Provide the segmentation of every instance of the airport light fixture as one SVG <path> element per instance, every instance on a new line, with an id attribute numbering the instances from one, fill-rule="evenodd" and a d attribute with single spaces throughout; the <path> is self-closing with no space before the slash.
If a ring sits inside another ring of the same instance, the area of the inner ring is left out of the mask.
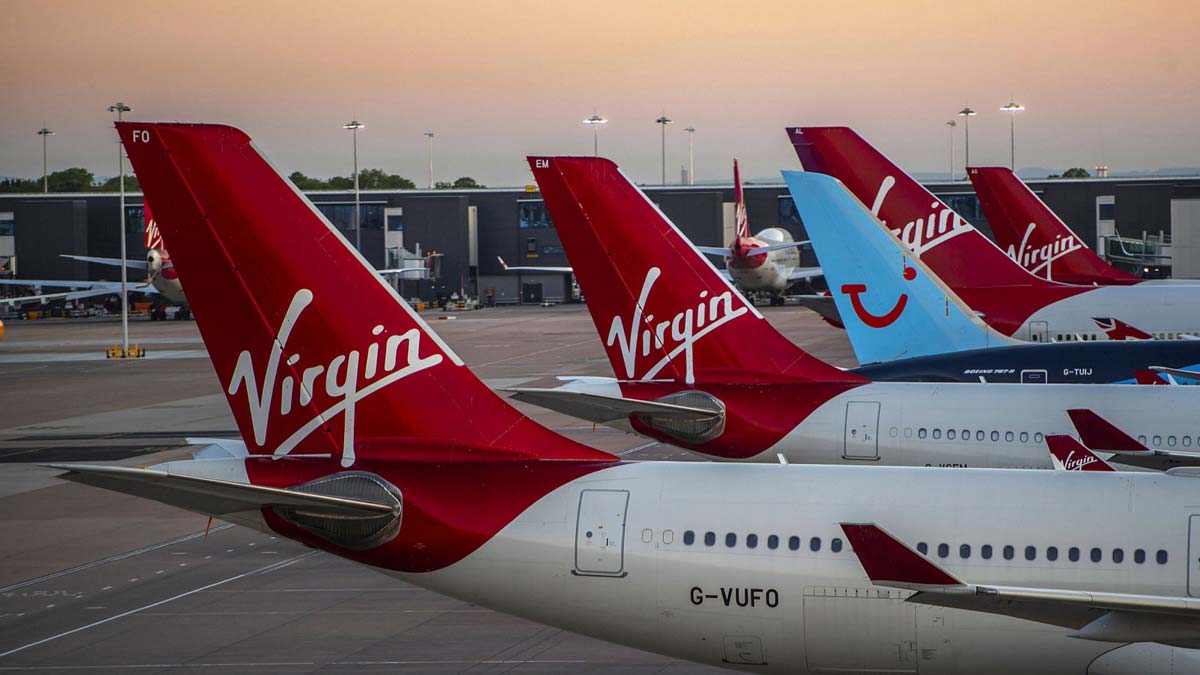
<path id="1" fill-rule="evenodd" d="M 128 315 L 128 288 L 126 253 L 126 220 L 123 147 L 119 137 L 117 147 L 119 182 L 119 212 L 121 272 L 122 338 L 122 356 L 129 354 Z M 123 114 L 133 110 L 123 102 L 119 101 L 107 108 L 107 111 L 116 113 L 118 122 L 123 121 Z"/>
<path id="2" fill-rule="evenodd" d="M 592 127 L 593 135 L 594 157 L 598 157 L 598 129 L 608 123 L 607 119 L 595 113 L 591 116 L 581 122 Z"/>
<path id="3" fill-rule="evenodd" d="M 674 121 L 666 116 L 665 113 L 654 121 L 661 126 L 661 184 L 666 185 L 665 159 L 665 132 L 667 125 L 672 124 Z"/>
<path id="4" fill-rule="evenodd" d="M 43 149 L 43 192 L 48 194 L 48 175 L 47 152 L 47 137 L 55 133 L 44 126 L 35 133 L 42 137 Z"/>
<path id="5" fill-rule="evenodd" d="M 689 160 L 688 183 L 690 185 L 694 184 L 694 138 L 695 127 L 690 126 L 684 129 L 688 133 L 689 145 Z"/>
<path id="6" fill-rule="evenodd" d="M 357 134 L 360 129 L 365 129 L 366 125 L 359 122 L 355 119 L 348 123 L 343 125 L 343 129 L 352 130 L 353 142 L 354 197 L 355 196 L 354 212 L 355 242 L 355 248 L 361 252 L 361 233 L 360 210 L 359 175 L 357 157 Z"/>
<path id="7" fill-rule="evenodd" d="M 427 139 L 428 181 L 428 187 L 431 191 L 434 187 L 433 170 L 433 141 L 435 137 L 435 133 L 431 131 L 428 131 L 423 134 Z"/>
<path id="8" fill-rule="evenodd" d="M 965 107 L 956 114 L 964 118 L 965 150 L 965 168 L 970 167 L 969 146 L 969 117 L 978 114 L 974 110 L 968 107 Z"/>
<path id="9" fill-rule="evenodd" d="M 949 180 L 954 181 L 954 129 L 957 124 L 953 119 L 945 123 L 949 130 Z"/>
<path id="10" fill-rule="evenodd" d="M 1009 113 L 1010 117 L 1010 169 L 1015 172 L 1015 117 L 1016 113 L 1024 111 L 1026 107 L 1011 100 L 1008 104 L 1000 108 L 1001 111 Z"/>

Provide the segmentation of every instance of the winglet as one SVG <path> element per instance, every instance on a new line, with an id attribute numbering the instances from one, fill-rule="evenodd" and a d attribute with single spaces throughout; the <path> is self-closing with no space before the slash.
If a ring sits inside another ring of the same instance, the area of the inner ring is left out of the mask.
<path id="1" fill-rule="evenodd" d="M 1092 452 L 1072 436 L 1064 435 L 1046 435 L 1046 442 L 1057 470 L 1078 471 L 1092 471 L 1109 472 L 1116 471 L 1113 467 Z"/>
<path id="2" fill-rule="evenodd" d="M 841 526 L 867 575 L 874 584 L 923 591 L 971 591 L 971 587 L 940 567 L 918 552 L 910 548 L 873 523 L 842 523 Z"/>
<path id="3" fill-rule="evenodd" d="M 1093 450 L 1127 453 L 1146 453 L 1151 451 L 1147 447 L 1090 409 L 1072 409 L 1067 411 L 1075 427 L 1084 446 Z"/>

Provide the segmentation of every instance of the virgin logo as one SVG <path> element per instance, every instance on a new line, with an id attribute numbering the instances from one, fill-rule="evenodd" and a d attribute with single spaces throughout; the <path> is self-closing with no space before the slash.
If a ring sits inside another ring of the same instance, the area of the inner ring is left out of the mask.
<path id="1" fill-rule="evenodd" d="M 682 353 L 685 359 L 686 383 L 694 383 L 693 347 L 702 336 L 750 311 L 740 299 L 736 308 L 732 289 L 711 297 L 707 290 L 701 292 L 695 305 L 657 322 L 652 314 L 644 315 L 654 285 L 661 275 L 660 267 L 652 267 L 647 272 L 632 316 L 627 325 L 619 315 L 613 317 L 606 341 L 608 347 L 618 345 L 627 379 L 651 380 Z M 639 376 L 638 360 L 650 357 L 652 348 L 656 354 L 667 352 Z"/>
<path id="2" fill-rule="evenodd" d="M 1075 452 L 1071 450 L 1063 460 L 1062 463 L 1065 470 L 1082 471 L 1088 465 L 1098 461 L 1098 458 L 1090 454 L 1081 456 L 1076 459 Z"/>
<path id="3" fill-rule="evenodd" d="M 1050 278 L 1050 267 L 1052 262 L 1082 248 L 1083 244 L 1074 236 L 1058 235 L 1054 242 L 1038 247 L 1034 247 L 1027 242 L 1036 228 L 1036 223 L 1030 222 L 1018 247 L 1010 245 L 1006 252 L 1009 257 L 1032 273 L 1037 274 L 1045 272 L 1045 278 Z"/>
<path id="4" fill-rule="evenodd" d="M 972 230 L 972 226 L 951 209 L 947 208 L 935 199 L 929 207 L 934 210 L 926 217 L 919 217 L 899 227 L 889 227 L 890 231 L 897 235 L 905 245 L 918 256 L 944 242 L 954 237 Z M 883 180 L 871 208 L 872 215 L 879 217 L 887 195 L 897 182 L 893 176 L 887 176 Z M 888 221 L 880 219 L 886 227 Z"/>
<path id="5" fill-rule="evenodd" d="M 270 421 L 291 415 L 297 409 L 307 409 L 317 392 L 322 390 L 331 403 L 315 414 L 272 451 L 277 458 L 287 455 L 305 438 L 338 415 L 343 415 L 343 438 L 341 464 L 348 467 L 354 463 L 355 411 L 357 402 L 408 376 L 440 364 L 444 358 L 441 353 L 420 357 L 421 333 L 416 327 L 400 335 L 389 335 L 384 342 L 373 342 L 366 347 L 365 356 L 357 349 L 337 355 L 324 364 L 303 365 L 300 347 L 291 351 L 286 361 L 288 372 L 300 374 L 299 381 L 291 373 L 280 377 L 280 364 L 294 328 L 302 313 L 313 301 L 313 292 L 301 288 L 295 294 L 271 345 L 262 387 L 258 386 L 254 357 L 249 349 L 240 353 L 227 388 L 230 397 L 234 397 L 245 383 L 247 408 L 251 420 L 255 442 L 260 448 L 265 445 Z M 376 325 L 371 333 L 379 337 L 384 331 L 384 325 Z"/>

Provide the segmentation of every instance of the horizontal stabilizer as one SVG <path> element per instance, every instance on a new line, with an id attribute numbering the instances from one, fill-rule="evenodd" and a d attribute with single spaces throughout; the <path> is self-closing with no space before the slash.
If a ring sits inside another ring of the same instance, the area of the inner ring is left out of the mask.
<path id="1" fill-rule="evenodd" d="M 805 281 L 824 276 L 824 270 L 820 267 L 803 267 L 793 269 L 788 276 L 788 282 Z"/>
<path id="2" fill-rule="evenodd" d="M 59 478 L 154 500 L 183 509 L 217 517 L 270 507 L 298 508 L 321 514 L 364 517 L 395 513 L 400 506 L 396 503 L 382 503 L 247 484 L 216 479 L 174 474 L 160 470 L 78 464 L 48 464 L 44 466 L 68 471 Z"/>
<path id="3" fill-rule="evenodd" d="M 719 413 L 708 409 L 569 390 L 564 388 L 550 389 L 526 388 L 503 389 L 514 394 L 513 398 L 595 423 L 604 423 L 626 419 L 634 415 L 652 415 L 659 418 L 668 418 L 678 420 L 709 420 Z"/>
<path id="4" fill-rule="evenodd" d="M 118 258 L 111 258 L 84 256 L 64 254 L 60 256 L 84 262 L 120 267 L 122 261 Z M 131 268 L 143 270 L 148 270 L 148 264 L 145 260 L 135 259 L 125 259 L 125 266 Z"/>
<path id="5" fill-rule="evenodd" d="M 731 257 L 733 254 L 732 250 L 728 247 L 695 246 L 699 252 L 709 255 Z"/>

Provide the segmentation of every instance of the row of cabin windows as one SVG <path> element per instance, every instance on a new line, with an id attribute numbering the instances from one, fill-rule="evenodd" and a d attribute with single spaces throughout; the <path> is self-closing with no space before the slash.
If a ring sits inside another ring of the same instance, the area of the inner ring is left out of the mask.
<path id="1" fill-rule="evenodd" d="M 756 549 L 760 543 L 760 537 L 756 534 L 752 533 L 746 535 L 742 541 L 744 546 L 749 549 Z M 779 549 L 782 539 L 777 535 L 772 534 L 765 538 L 766 549 L 773 550 Z M 787 550 L 798 551 L 802 546 L 802 538 L 794 535 L 786 539 Z M 722 539 L 726 548 L 735 548 L 738 544 L 739 538 L 736 533 L 726 533 Z M 718 538 L 716 532 L 708 531 L 703 534 L 703 546 L 711 547 L 715 546 Z M 810 551 L 819 552 L 822 548 L 822 541 L 820 537 L 813 537 L 809 539 L 808 547 Z M 829 543 L 829 550 L 835 553 L 843 551 L 843 541 L 839 538 L 832 538 Z M 683 533 L 683 543 L 688 546 L 696 544 L 696 532 L 688 530 Z"/>
<path id="2" fill-rule="evenodd" d="M 991 430 L 990 434 L 984 430 L 950 429 L 933 428 L 929 429 L 922 427 L 915 430 L 917 439 L 925 439 L 930 437 L 935 440 L 944 439 L 969 441 L 973 437 L 975 441 L 986 441 L 999 442 L 1002 437 L 1005 442 L 1013 442 L 1016 438 L 1022 443 L 1029 443 L 1031 435 L 1028 431 L 1015 432 L 1010 430 L 1006 431 Z M 1040 431 L 1032 434 L 1033 443 L 1041 443 L 1045 437 Z M 914 428 L 904 427 L 904 438 L 912 438 L 914 434 Z M 895 439 L 899 434 L 899 429 L 895 427 L 891 427 L 888 434 Z"/>
<path id="3" fill-rule="evenodd" d="M 1120 548 L 1112 548 L 1108 556 L 1111 562 L 1119 564 L 1125 561 L 1125 551 Z M 1044 552 L 1045 559 L 1052 562 L 1059 560 L 1059 549 L 1055 546 L 1048 546 Z M 1104 551 L 1098 547 L 1092 547 L 1089 552 L 1091 562 L 1098 563 L 1104 560 Z M 1037 560 L 1039 549 L 1035 546 L 1025 546 L 1023 554 L 1027 561 Z M 1016 548 L 1011 545 L 1004 545 L 1001 550 L 1001 556 L 1006 560 L 1013 560 L 1016 555 Z M 950 557 L 950 545 L 946 543 L 939 543 L 936 550 L 937 557 L 944 559 Z M 958 548 L 958 556 L 962 559 L 969 559 L 972 555 L 972 547 L 968 544 L 961 544 Z M 1133 551 L 1133 561 L 1137 564 L 1144 564 L 1147 559 L 1147 552 L 1140 548 Z M 1072 562 L 1080 561 L 1081 548 L 1071 546 L 1067 551 L 1067 559 Z M 979 556 L 986 560 L 992 558 L 994 551 L 992 545 L 984 545 L 979 548 Z M 1159 549 L 1154 556 L 1157 564 L 1166 564 L 1168 560 L 1168 551 Z M 918 551 L 924 555 L 929 555 L 929 545 L 923 541 L 917 544 Z"/>
<path id="4" fill-rule="evenodd" d="M 1166 445 L 1169 447 L 1174 447 L 1179 444 L 1185 447 L 1190 447 L 1193 443 L 1193 438 L 1189 436 L 1182 436 L 1177 438 L 1174 434 L 1166 436 Z M 1148 444 L 1152 447 L 1162 447 L 1164 438 L 1160 435 L 1154 435 L 1150 441 L 1146 435 L 1138 435 L 1138 441 L 1144 445 Z M 1195 440 L 1196 445 L 1200 448 L 1200 435 Z"/>
<path id="5" fill-rule="evenodd" d="M 1104 339 L 1104 333 L 1074 333 L 1070 334 L 1056 334 L 1056 342 L 1062 342 L 1085 341 L 1094 341 Z M 1158 332 L 1151 334 L 1153 338 L 1161 340 L 1168 340 L 1183 339 L 1183 334 L 1172 332 Z M 1035 336 L 1034 341 L 1038 341 Z"/>

